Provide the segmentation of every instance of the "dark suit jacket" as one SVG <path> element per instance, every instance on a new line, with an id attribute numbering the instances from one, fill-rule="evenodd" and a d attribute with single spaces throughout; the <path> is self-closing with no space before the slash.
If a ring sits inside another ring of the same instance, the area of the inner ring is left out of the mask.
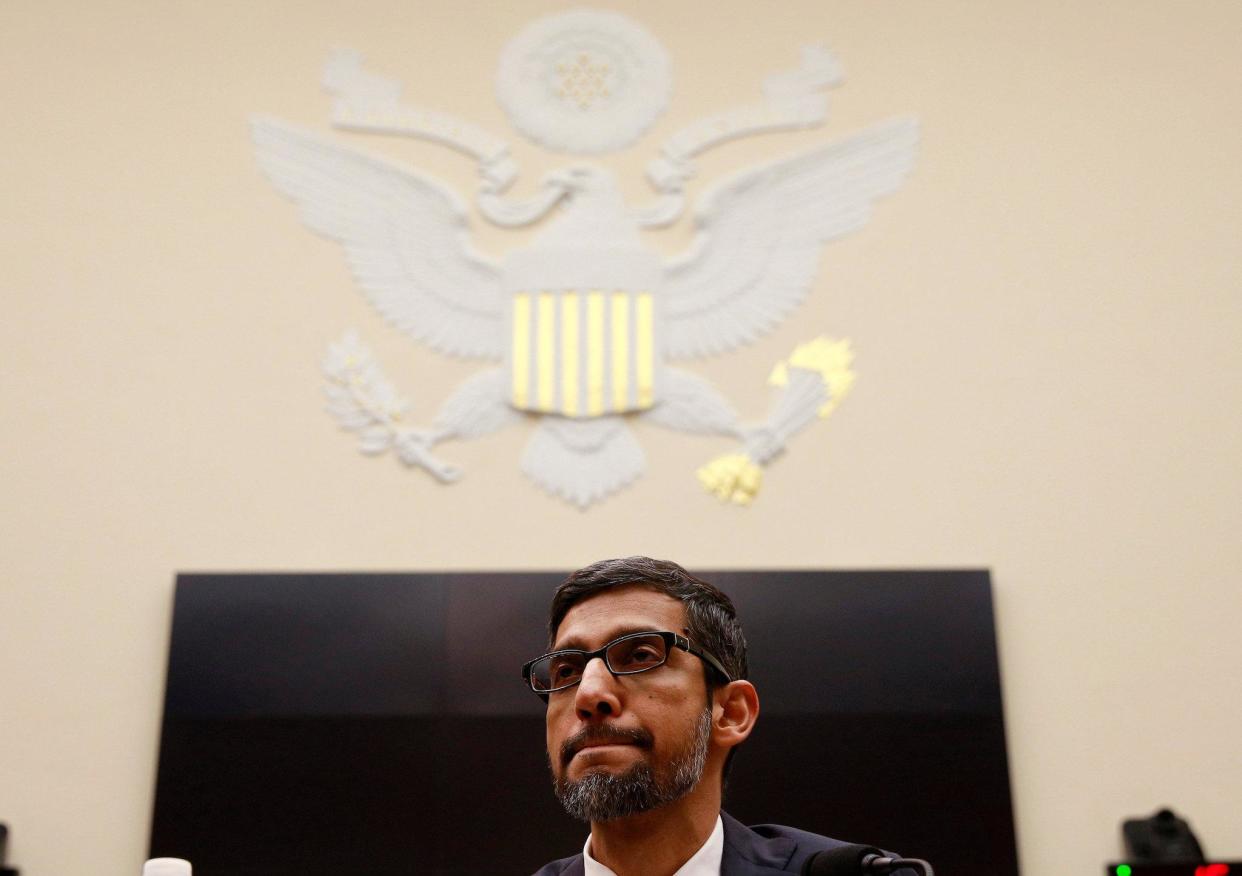
<path id="1" fill-rule="evenodd" d="M 721 867 L 721 876 L 773 876 L 777 874 L 800 873 L 807 860 L 813 853 L 843 845 L 841 841 L 780 825 L 758 825 L 749 829 L 722 811 L 724 842 Z M 545 864 L 534 876 L 583 876 L 584 869 L 582 854 Z M 899 873 L 909 874 L 906 869 Z"/>

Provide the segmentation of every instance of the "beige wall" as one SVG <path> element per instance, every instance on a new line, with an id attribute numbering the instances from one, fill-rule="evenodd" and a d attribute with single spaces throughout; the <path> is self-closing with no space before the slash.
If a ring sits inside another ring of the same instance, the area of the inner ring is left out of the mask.
<path id="1" fill-rule="evenodd" d="M 133 876 L 144 856 L 153 782 L 173 575 L 176 570 L 559 568 L 618 553 L 645 552 L 701 567 L 991 566 L 995 575 L 1013 783 L 1025 874 L 1092 874 L 1118 850 L 1118 819 L 1169 803 L 1189 814 L 1210 851 L 1242 857 L 1239 522 L 1242 493 L 1242 257 L 1242 64 L 1236 53 L 1242 6 L 1231 2 L 635 2 L 619 4 L 667 43 L 677 68 L 673 105 L 650 135 L 616 160 L 632 197 L 642 196 L 641 164 L 677 125 L 755 94 L 762 76 L 793 64 L 803 41 L 826 39 L 847 68 L 827 131 L 735 143 L 704 159 L 695 192 L 727 170 L 907 111 L 920 115 L 924 132 L 917 172 L 862 234 L 828 248 L 814 296 L 770 338 L 699 368 L 754 416 L 764 410 L 766 369 L 797 342 L 824 331 L 853 338 L 858 354 L 858 389 L 833 419 L 797 439 L 750 510 L 719 506 L 698 489 L 692 470 L 728 443 L 637 428 L 651 467 L 638 485 L 585 515 L 537 492 L 516 468 L 526 428 L 443 448 L 469 475 L 449 489 L 388 459 L 362 459 L 322 412 L 316 364 L 327 341 L 355 325 L 411 396 L 422 420 L 474 366 L 443 359 L 387 329 L 354 290 L 336 246 L 309 234 L 256 170 L 244 122 L 256 110 L 325 129 L 328 103 L 316 80 L 329 46 L 349 44 L 407 83 L 407 95 L 511 134 L 490 90 L 499 47 L 526 21 L 563 4 L 470 2 L 252 3 L 8 2 L 0 14 L 0 101 L 5 117 L 0 179 L 2 581 L 0 585 L 0 818 L 14 826 L 13 859 L 30 876 Z M 468 193 L 475 179 L 469 162 L 435 145 L 371 139 L 366 144 L 426 168 Z M 524 145 L 516 149 L 530 180 L 565 160 Z M 480 245 L 499 254 L 524 236 L 489 233 Z M 684 225 L 651 245 L 674 249 L 688 237 Z"/>

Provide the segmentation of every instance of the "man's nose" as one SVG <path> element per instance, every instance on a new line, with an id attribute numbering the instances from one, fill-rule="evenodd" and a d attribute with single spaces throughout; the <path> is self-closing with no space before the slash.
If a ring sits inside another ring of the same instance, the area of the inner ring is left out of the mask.
<path id="1" fill-rule="evenodd" d="M 618 716 L 621 710 L 620 692 L 617 678 L 611 673 L 602 658 L 591 659 L 584 669 L 582 678 L 575 690 L 575 708 L 580 718 L 586 720 Z"/>

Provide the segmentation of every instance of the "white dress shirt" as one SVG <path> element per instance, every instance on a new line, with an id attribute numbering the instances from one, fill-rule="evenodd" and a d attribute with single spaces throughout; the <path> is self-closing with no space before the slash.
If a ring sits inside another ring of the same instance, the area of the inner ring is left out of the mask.
<path id="1" fill-rule="evenodd" d="M 720 876 L 723 851 L 723 822 L 718 814 L 714 829 L 705 842 L 693 856 L 677 870 L 674 876 Z M 583 849 L 584 876 L 616 876 L 613 870 L 595 860 L 591 854 L 591 839 L 589 835 Z"/>

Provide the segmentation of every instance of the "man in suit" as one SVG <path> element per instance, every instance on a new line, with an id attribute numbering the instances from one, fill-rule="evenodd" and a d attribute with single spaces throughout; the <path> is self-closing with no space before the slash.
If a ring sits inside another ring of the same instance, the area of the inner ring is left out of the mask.
<path id="1" fill-rule="evenodd" d="M 547 864 L 534 876 L 760 876 L 801 872 L 811 854 L 844 844 L 832 839 L 778 825 L 745 827 L 721 811 L 722 788 L 734 750 L 751 734 L 759 713 L 759 697 L 747 677 L 746 642 L 733 605 L 725 594 L 671 562 L 633 557 L 601 561 L 571 574 L 555 593 L 549 615 L 549 653 L 528 663 L 522 671 L 533 691 L 546 701 L 547 750 L 557 796 L 571 816 L 590 823 L 591 832 L 581 854 Z"/>

